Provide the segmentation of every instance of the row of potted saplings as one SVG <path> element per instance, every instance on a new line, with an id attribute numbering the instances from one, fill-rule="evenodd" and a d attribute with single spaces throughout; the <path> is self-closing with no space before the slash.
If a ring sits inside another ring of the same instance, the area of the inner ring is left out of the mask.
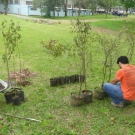
<path id="1" fill-rule="evenodd" d="M 83 104 L 84 103 L 88 104 L 92 103 L 92 100 L 94 96 L 94 99 L 102 100 L 105 98 L 103 97 L 108 97 L 107 93 L 105 91 L 101 91 L 100 93 L 100 91 L 96 91 L 96 89 L 94 89 L 94 92 L 90 90 L 82 90 L 80 93 L 76 92 L 71 93 L 70 104 L 73 106 L 79 106 Z"/>
<path id="2" fill-rule="evenodd" d="M 68 84 L 73 83 L 84 82 L 85 78 L 85 76 L 84 75 L 80 75 L 76 74 L 74 75 L 69 76 L 65 76 L 55 77 L 50 79 L 50 86 L 52 87 L 60 85 Z"/>

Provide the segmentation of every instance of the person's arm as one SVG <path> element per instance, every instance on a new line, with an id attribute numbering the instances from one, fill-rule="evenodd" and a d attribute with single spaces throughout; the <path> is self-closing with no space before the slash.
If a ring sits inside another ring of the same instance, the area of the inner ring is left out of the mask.
<path id="1" fill-rule="evenodd" d="M 116 84 L 120 81 L 116 78 L 113 78 L 110 82 L 112 84 Z"/>

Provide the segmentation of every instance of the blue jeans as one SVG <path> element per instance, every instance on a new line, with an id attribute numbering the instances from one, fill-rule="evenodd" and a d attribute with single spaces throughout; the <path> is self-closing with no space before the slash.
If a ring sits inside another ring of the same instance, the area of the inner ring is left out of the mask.
<path id="1" fill-rule="evenodd" d="M 123 102 L 124 101 L 125 101 L 123 97 L 123 93 L 120 86 L 120 83 L 117 83 L 116 85 L 109 83 L 105 83 L 103 87 L 103 88 L 107 94 L 108 94 L 115 104 L 119 104 Z"/>

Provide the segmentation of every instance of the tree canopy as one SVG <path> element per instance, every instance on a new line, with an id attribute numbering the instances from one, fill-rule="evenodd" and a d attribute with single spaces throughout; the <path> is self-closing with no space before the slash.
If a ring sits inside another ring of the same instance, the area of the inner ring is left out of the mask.
<path id="1" fill-rule="evenodd" d="M 127 12 L 128 10 L 128 8 L 132 8 L 135 7 L 135 1 L 133 0 L 120 0 L 120 1 L 126 9 Z"/>

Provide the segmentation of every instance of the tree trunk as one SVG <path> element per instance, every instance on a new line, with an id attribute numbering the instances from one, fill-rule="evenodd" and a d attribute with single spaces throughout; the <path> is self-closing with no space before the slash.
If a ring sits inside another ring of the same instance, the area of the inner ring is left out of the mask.
<path id="1" fill-rule="evenodd" d="M 67 6 L 68 0 L 66 0 L 65 5 L 65 16 L 67 16 Z"/>
<path id="2" fill-rule="evenodd" d="M 74 10 L 73 7 L 73 2 L 72 4 L 72 17 L 74 12 L 73 11 Z"/>
<path id="3" fill-rule="evenodd" d="M 9 14 L 8 13 L 8 0 L 6 0 L 5 3 L 5 15 Z"/>
<path id="4" fill-rule="evenodd" d="M 81 2 L 79 2 L 79 5 L 78 16 L 80 16 L 81 6 Z"/>
<path id="5" fill-rule="evenodd" d="M 55 17 L 55 10 L 53 10 L 53 17 Z"/>

